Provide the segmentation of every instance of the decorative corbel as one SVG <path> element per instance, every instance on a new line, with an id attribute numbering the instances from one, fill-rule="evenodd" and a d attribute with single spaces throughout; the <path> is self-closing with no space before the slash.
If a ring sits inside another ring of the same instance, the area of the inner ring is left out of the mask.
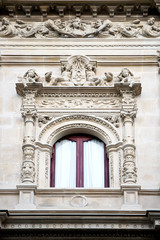
<path id="1" fill-rule="evenodd" d="M 93 5 L 95 6 L 90 6 L 90 7 L 92 14 L 93 17 L 97 17 L 98 6 L 97 6 Z"/>
<path id="2" fill-rule="evenodd" d="M 15 6 L 6 6 L 7 11 L 8 9 L 9 17 L 14 17 L 16 9 Z"/>
<path id="3" fill-rule="evenodd" d="M 109 12 L 109 16 L 112 17 L 114 17 L 115 11 L 115 9 L 118 7 L 116 6 L 107 6 Z"/>
<path id="4" fill-rule="evenodd" d="M 156 5 L 156 7 L 159 13 L 160 13 L 160 0 L 154 0 L 154 1 Z"/>
<path id="5" fill-rule="evenodd" d="M 41 12 L 43 17 L 47 17 L 47 14 L 49 10 L 49 6 L 40 6 L 39 9 L 40 7 L 40 12 Z"/>
<path id="6" fill-rule="evenodd" d="M 22 8 L 24 11 L 26 15 L 26 17 L 30 17 L 31 16 L 32 6 L 24 6 L 23 4 Z"/>
<path id="7" fill-rule="evenodd" d="M 56 6 L 56 8 L 58 11 L 60 17 L 64 17 L 64 13 L 66 8 L 66 6 Z"/>
<path id="8" fill-rule="evenodd" d="M 148 16 L 148 10 L 150 6 L 148 5 L 142 5 L 141 4 L 140 9 L 144 17 Z"/>
<path id="9" fill-rule="evenodd" d="M 74 9 L 76 13 L 76 17 L 80 17 L 82 12 L 82 6 L 73 6 L 73 10 Z"/>
<path id="10" fill-rule="evenodd" d="M 3 222 L 7 219 L 8 215 L 8 212 L 5 210 L 1 210 L 0 213 L 0 230 L 2 227 Z"/>
<path id="11" fill-rule="evenodd" d="M 131 14 L 133 10 L 134 6 L 132 5 L 127 6 L 129 5 L 125 6 L 124 5 L 124 10 L 126 14 L 126 17 L 131 17 Z"/>

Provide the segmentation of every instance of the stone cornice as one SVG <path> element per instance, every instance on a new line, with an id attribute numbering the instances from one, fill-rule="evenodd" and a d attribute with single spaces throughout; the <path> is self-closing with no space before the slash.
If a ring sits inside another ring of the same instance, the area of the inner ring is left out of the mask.
<path id="1" fill-rule="evenodd" d="M 140 95 L 141 91 L 141 83 L 136 83 L 131 87 L 130 88 L 128 83 L 120 84 L 122 83 L 115 83 L 113 87 L 96 87 L 74 87 L 62 87 L 55 86 L 57 87 L 52 86 L 48 87 L 44 87 L 42 83 L 37 83 L 35 84 L 31 83 L 27 83 L 27 88 L 26 86 L 25 88 L 23 83 L 16 83 L 16 89 L 18 94 L 22 96 L 24 95 L 24 91 L 30 93 L 35 92 L 36 90 L 36 95 L 41 96 L 58 96 L 58 91 L 61 96 L 73 95 L 78 93 L 79 95 L 86 96 L 92 96 L 93 94 L 97 95 L 97 97 L 101 96 L 103 97 L 107 96 L 109 97 L 120 96 L 121 92 L 122 91 L 126 92 L 130 92 L 134 94 L 136 97 L 136 95 Z"/>
<path id="2" fill-rule="evenodd" d="M 34 229 L 53 229 L 61 229 L 62 233 L 65 229 L 81 229 L 86 229 L 90 230 L 95 231 L 95 229 L 121 229 L 121 230 L 125 229 L 125 234 L 127 229 L 131 230 L 136 228 L 137 229 L 141 229 L 142 232 L 147 229 L 150 230 L 159 228 L 160 222 L 160 211 L 156 210 L 152 211 L 146 211 L 142 210 L 137 211 L 135 210 L 131 211 L 123 210 L 105 210 L 103 209 L 99 211 L 95 210 L 84 210 L 80 209 L 70 210 L 39 210 L 14 210 L 6 211 L 4 210 L 0 212 L 1 222 L 1 229 Z M 43 222 L 41 221 L 43 217 Z"/>
<path id="3" fill-rule="evenodd" d="M 23 0 L 14 0 L 16 1 L 8 0 L 0 1 L 0 6 L 4 13 L 8 14 L 11 17 L 18 14 L 24 14 L 27 18 L 37 13 L 45 17 L 50 14 L 57 15 L 59 14 L 60 17 L 62 17 L 69 13 L 79 16 L 87 13 L 95 17 L 100 14 L 106 14 L 111 17 L 113 17 L 117 14 L 124 14 L 129 18 L 133 13 L 138 14 L 142 16 L 147 16 L 150 9 L 155 9 L 157 12 L 160 11 L 159 4 L 158 0 L 124 0 L 120 2 L 117 0 L 99 0 L 101 1 L 93 0 L 70 0 L 66 1 L 62 0 L 41 0 L 37 1 L 31 0 L 27 1 Z"/>

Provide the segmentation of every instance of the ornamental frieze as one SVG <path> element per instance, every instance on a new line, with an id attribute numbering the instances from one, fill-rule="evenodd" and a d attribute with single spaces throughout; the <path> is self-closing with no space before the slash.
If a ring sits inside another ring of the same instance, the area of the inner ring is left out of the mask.
<path id="1" fill-rule="evenodd" d="M 62 109 L 72 109 L 70 108 L 79 109 L 86 109 L 90 108 L 95 109 L 99 108 L 104 109 L 109 108 L 109 109 L 113 108 L 117 108 L 121 106 L 120 105 L 121 101 L 118 99 L 95 99 L 85 98 L 73 99 L 69 98 L 69 99 L 64 98 L 62 99 L 53 98 L 51 99 L 43 99 L 37 100 L 37 105 L 39 108 L 43 108 Z"/>
<path id="2" fill-rule="evenodd" d="M 153 17 L 144 22 L 138 19 L 132 21 L 127 23 L 122 23 L 113 22 L 107 19 L 103 20 L 101 19 L 97 19 L 93 21 L 82 20 L 80 17 L 73 18 L 63 22 L 60 18 L 55 20 L 49 19 L 41 23 L 29 23 L 18 19 L 14 22 L 10 22 L 8 18 L 4 17 L 1 22 L 0 31 L 0 38 L 43 38 L 92 38 L 96 37 L 103 38 L 156 38 L 160 37 L 160 22 L 156 22 Z"/>

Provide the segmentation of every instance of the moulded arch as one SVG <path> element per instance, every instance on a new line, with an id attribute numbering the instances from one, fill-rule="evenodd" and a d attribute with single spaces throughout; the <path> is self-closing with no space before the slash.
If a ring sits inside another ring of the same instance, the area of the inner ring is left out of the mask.
<path id="1" fill-rule="evenodd" d="M 39 136 L 39 142 L 52 146 L 56 141 L 65 136 L 71 134 L 81 133 L 88 134 L 95 136 L 104 142 L 106 145 L 115 144 L 120 141 L 120 137 L 115 127 L 109 122 L 101 118 L 93 116 L 83 115 L 75 114 L 77 115 L 74 115 L 64 116 L 56 119 L 47 124 L 42 130 Z"/>

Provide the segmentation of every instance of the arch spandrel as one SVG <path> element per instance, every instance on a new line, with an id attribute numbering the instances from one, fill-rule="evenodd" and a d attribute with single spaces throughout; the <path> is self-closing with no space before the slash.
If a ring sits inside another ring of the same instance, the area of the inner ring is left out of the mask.
<path id="1" fill-rule="evenodd" d="M 56 119 L 47 124 L 42 130 L 39 135 L 38 141 L 44 144 L 53 145 L 57 140 L 66 135 L 74 133 L 85 133 L 93 135 L 97 137 L 103 141 L 106 145 L 115 144 L 121 140 L 119 134 L 114 126 L 109 122 L 108 121 L 98 117 L 93 116 L 79 115 L 72 115 L 68 116 L 64 116 Z"/>

